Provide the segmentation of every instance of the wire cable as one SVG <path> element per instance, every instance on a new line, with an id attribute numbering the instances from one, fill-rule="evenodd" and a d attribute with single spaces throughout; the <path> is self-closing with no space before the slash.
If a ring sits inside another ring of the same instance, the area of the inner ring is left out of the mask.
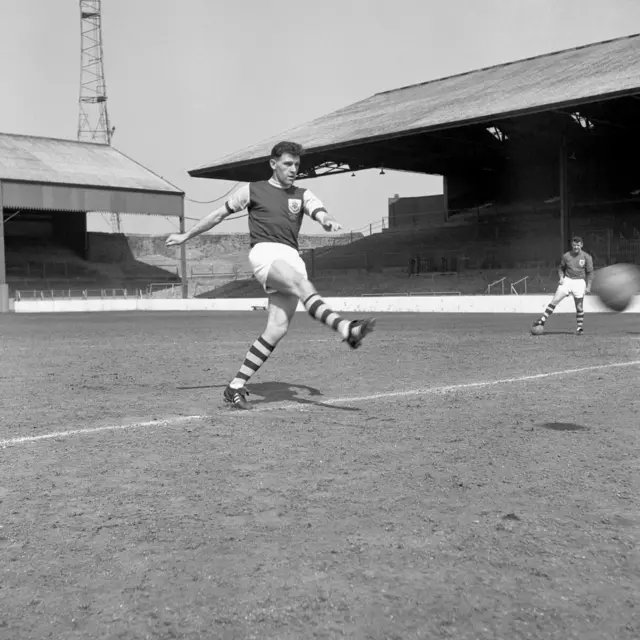
<path id="1" fill-rule="evenodd" d="M 200 204 L 211 204 L 219 201 L 225 198 L 235 190 L 240 183 L 238 181 L 231 189 L 221 196 L 212 200 L 206 201 L 201 201 L 190 198 L 186 196 L 184 199 L 190 202 Z"/>

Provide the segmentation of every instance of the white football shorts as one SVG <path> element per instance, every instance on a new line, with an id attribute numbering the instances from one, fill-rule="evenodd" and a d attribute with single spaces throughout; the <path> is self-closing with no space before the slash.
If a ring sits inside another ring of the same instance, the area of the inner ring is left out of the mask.
<path id="1" fill-rule="evenodd" d="M 562 293 L 566 296 L 572 296 L 579 299 L 585 297 L 586 291 L 586 281 L 583 279 L 574 279 L 565 277 L 562 284 L 558 286 L 558 291 Z"/>
<path id="2" fill-rule="evenodd" d="M 291 266 L 306 279 L 308 279 L 306 265 L 300 256 L 298 251 L 292 247 L 280 243 L 260 242 L 255 245 L 249 252 L 248 258 L 253 270 L 254 277 L 262 286 L 267 294 L 277 292 L 273 288 L 267 287 L 266 283 L 270 268 L 274 261 L 281 260 L 285 262 Z"/>

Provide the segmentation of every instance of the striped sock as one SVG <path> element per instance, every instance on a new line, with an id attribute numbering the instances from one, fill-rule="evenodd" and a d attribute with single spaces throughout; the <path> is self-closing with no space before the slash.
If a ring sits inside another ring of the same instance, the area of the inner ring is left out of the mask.
<path id="1" fill-rule="evenodd" d="M 583 309 L 581 310 L 577 310 L 576 313 L 577 327 L 578 331 L 583 329 L 584 319 L 584 311 Z"/>
<path id="2" fill-rule="evenodd" d="M 349 328 L 351 321 L 345 319 L 330 309 L 322 299 L 319 294 L 315 293 L 306 298 L 303 303 L 304 307 L 313 318 L 323 323 L 341 335 L 346 340 L 349 336 Z"/>
<path id="3" fill-rule="evenodd" d="M 239 388 L 244 386 L 251 377 L 265 362 L 271 354 L 275 347 L 271 345 L 261 336 L 253 343 L 246 355 L 243 363 L 235 378 L 231 382 L 229 386 L 232 388 Z"/>
<path id="4" fill-rule="evenodd" d="M 549 317 L 550 316 L 551 316 L 554 311 L 556 307 L 556 305 L 550 303 L 545 310 L 543 314 L 540 319 L 540 323 L 544 324 Z"/>

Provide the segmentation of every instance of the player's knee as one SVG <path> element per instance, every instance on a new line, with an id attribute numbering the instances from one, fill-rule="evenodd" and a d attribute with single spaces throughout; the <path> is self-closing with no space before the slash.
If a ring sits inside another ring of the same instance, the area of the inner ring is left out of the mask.
<path id="1" fill-rule="evenodd" d="M 309 284 L 307 278 L 302 274 L 292 269 L 287 275 L 286 279 L 283 282 L 285 292 L 294 295 L 300 299 L 305 298 L 308 292 Z"/>
<path id="2" fill-rule="evenodd" d="M 289 320 L 282 318 L 277 319 L 270 319 L 264 333 L 265 339 L 271 344 L 275 346 L 287 333 L 289 328 Z"/>
<path id="3" fill-rule="evenodd" d="M 315 290 L 307 278 L 303 275 L 297 274 L 295 281 L 293 285 L 296 294 L 298 298 L 302 299 L 306 298 L 309 294 L 315 292 Z"/>

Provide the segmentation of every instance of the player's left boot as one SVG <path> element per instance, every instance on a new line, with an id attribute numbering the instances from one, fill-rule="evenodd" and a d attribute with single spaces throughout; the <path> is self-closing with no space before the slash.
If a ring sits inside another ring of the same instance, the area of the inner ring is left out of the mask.
<path id="1" fill-rule="evenodd" d="M 584 335 L 584 332 L 583 327 L 578 327 L 576 330 L 576 335 Z"/>
<path id="2" fill-rule="evenodd" d="M 246 398 L 249 394 L 248 390 L 245 387 L 233 388 L 228 385 L 223 394 L 224 402 L 231 404 L 238 409 L 247 410 L 251 408 Z"/>
<path id="3" fill-rule="evenodd" d="M 345 341 L 352 349 L 356 349 L 360 347 L 364 337 L 373 331 L 376 323 L 375 319 L 356 320 L 352 321 L 349 327 L 349 335 Z"/>

